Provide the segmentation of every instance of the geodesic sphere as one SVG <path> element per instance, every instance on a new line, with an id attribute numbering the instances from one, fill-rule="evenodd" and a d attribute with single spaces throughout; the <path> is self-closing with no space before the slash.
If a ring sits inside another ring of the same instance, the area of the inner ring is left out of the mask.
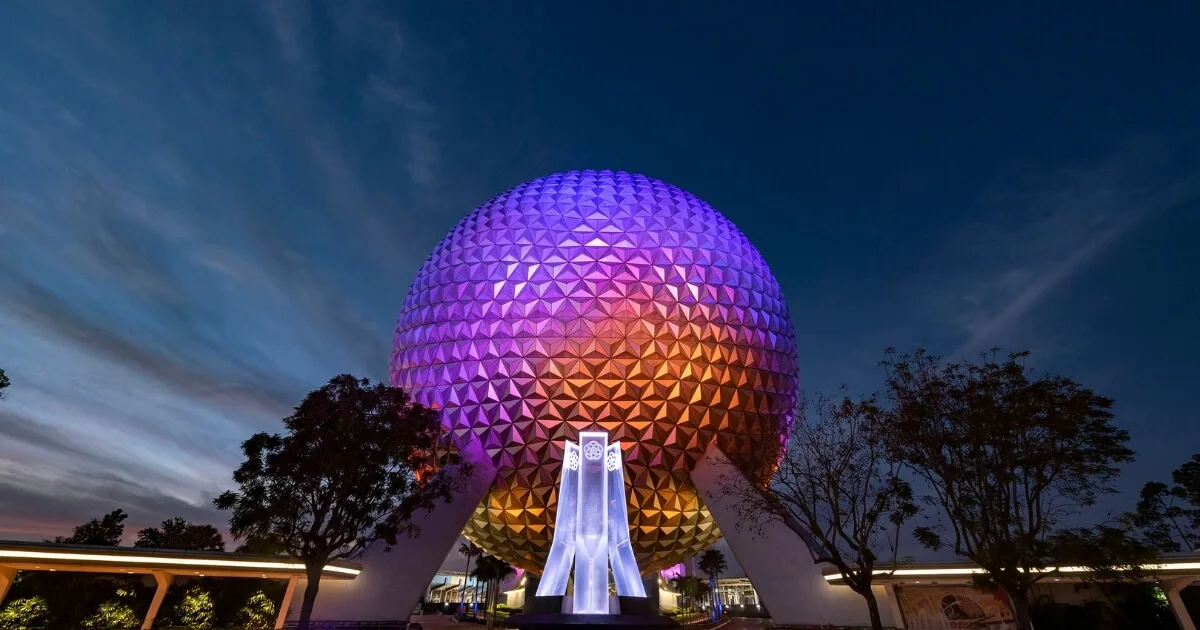
<path id="1" fill-rule="evenodd" d="M 500 469 L 496 481 L 463 532 L 484 550 L 528 571 L 541 572 L 550 547 L 564 442 L 584 430 L 604 430 L 623 445 L 632 547 L 643 572 L 668 567 L 714 543 L 721 535 L 688 475 L 714 442 L 749 475 L 761 481 L 774 468 L 799 395 L 795 337 L 781 290 L 759 253 L 733 224 L 703 201 L 669 184 L 640 175 L 607 171 L 575 171 L 537 179 L 497 196 L 465 217 L 435 249 L 415 278 L 396 327 L 391 382 L 410 391 L 418 402 L 442 409 L 444 423 L 461 445 L 477 439 Z"/>

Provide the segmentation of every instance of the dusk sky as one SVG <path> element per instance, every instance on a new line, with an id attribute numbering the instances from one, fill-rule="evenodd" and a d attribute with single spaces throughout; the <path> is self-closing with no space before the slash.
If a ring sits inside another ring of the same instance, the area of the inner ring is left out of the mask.
<path id="1" fill-rule="evenodd" d="M 386 380 L 393 325 L 412 278 L 431 249 L 466 212 L 509 187 L 548 173 L 589 167 L 642 172 L 688 190 L 723 212 L 758 246 L 783 287 L 796 329 L 804 390 L 878 390 L 884 347 L 916 348 L 961 358 L 995 346 L 1031 350 L 1038 370 L 1066 373 L 1116 400 L 1116 416 L 1138 454 L 1104 509 L 1130 509 L 1140 484 L 1168 473 L 1200 449 L 1195 393 L 1200 381 L 1200 45 L 1194 39 L 1200 4 L 1180 1 L 1129 13 L 1127 3 L 1009 3 L 989 14 L 970 3 L 938 3 L 926 12 L 901 3 L 763 3 L 557 3 L 292 1 L 104 2 L 33 0 L 0 6 L 0 364 L 13 382 L 0 406 L 0 538 L 42 538 L 120 506 L 131 512 L 130 530 L 177 515 L 225 526 L 208 501 L 229 485 L 241 442 L 254 431 L 273 429 L 305 393 L 341 371 Z"/>

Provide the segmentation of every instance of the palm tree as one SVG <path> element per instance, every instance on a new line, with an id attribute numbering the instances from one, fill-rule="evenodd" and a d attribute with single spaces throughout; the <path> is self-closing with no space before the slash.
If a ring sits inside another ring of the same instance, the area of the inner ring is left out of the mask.
<path id="1" fill-rule="evenodd" d="M 684 575 L 670 580 L 670 583 L 678 595 L 682 596 L 682 598 L 686 605 L 680 606 L 686 610 L 694 610 L 695 605 L 695 601 L 703 592 L 706 587 L 704 582 L 693 576 Z"/>
<path id="2" fill-rule="evenodd" d="M 709 583 L 699 578 L 693 577 L 692 580 L 694 584 L 695 599 L 698 601 L 703 601 L 707 595 L 711 599 L 712 592 Z"/>
<path id="3" fill-rule="evenodd" d="M 467 584 L 467 578 L 471 573 L 471 565 L 472 559 L 481 555 L 483 551 L 473 543 L 468 541 L 460 544 L 458 551 L 459 555 L 464 556 L 467 560 L 462 587 L 459 611 L 462 615 L 465 611 L 465 600 Z"/>
<path id="4" fill-rule="evenodd" d="M 481 598 L 481 588 L 489 578 L 490 556 L 481 556 L 477 562 L 475 568 L 468 574 L 475 579 L 475 593 L 473 605 L 473 614 L 478 617 L 478 605 Z"/>
<path id="5" fill-rule="evenodd" d="M 479 612 L 479 604 L 483 594 L 483 582 L 478 576 L 478 570 L 471 575 L 476 578 L 473 590 L 473 598 L 472 615 L 477 617 Z"/>
<path id="6" fill-rule="evenodd" d="M 687 602 L 687 576 L 680 576 L 668 580 L 671 587 L 677 595 L 680 604 L 677 608 L 686 609 L 686 606 L 682 605 Z"/>
<path id="7" fill-rule="evenodd" d="M 514 574 L 515 570 L 510 564 L 501 560 L 497 559 L 493 588 L 492 611 L 492 622 L 494 626 L 495 617 L 501 586 L 504 580 Z"/>
<path id="8" fill-rule="evenodd" d="M 476 568 L 472 575 L 478 580 L 483 580 L 487 582 L 487 605 L 485 615 L 489 608 L 492 615 L 488 615 L 488 629 L 492 627 L 494 621 L 496 606 L 499 594 L 499 589 L 503 580 L 514 573 L 513 567 L 501 559 L 491 556 L 482 556 L 476 564 Z"/>
<path id="9" fill-rule="evenodd" d="M 716 549 L 709 549 L 700 556 L 699 568 L 709 576 L 709 587 L 712 594 L 712 602 L 713 600 L 712 613 L 714 622 L 722 611 L 723 607 L 720 601 L 717 585 L 719 575 L 727 569 L 727 564 L 722 552 Z"/>

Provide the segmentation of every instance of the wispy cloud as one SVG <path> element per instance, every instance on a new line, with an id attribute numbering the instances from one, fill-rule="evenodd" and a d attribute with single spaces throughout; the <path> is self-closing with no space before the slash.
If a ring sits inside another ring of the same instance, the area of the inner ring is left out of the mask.
<path id="1" fill-rule="evenodd" d="M 409 133 L 408 139 L 409 149 L 409 159 L 407 166 L 410 176 L 415 183 L 422 184 L 433 184 L 436 180 L 436 170 L 440 152 L 439 145 L 435 138 L 436 126 L 429 124 L 414 127 Z"/>
<path id="2" fill-rule="evenodd" d="M 1157 213 L 1173 209 L 1200 192 L 1200 175 L 1178 163 L 1179 148 L 1156 139 L 1138 138 L 1115 151 L 1102 161 L 1027 177 L 1021 186 L 991 196 L 981 217 L 954 231 L 936 262 L 938 269 L 922 277 L 929 285 L 923 293 L 939 319 L 955 327 L 960 333 L 956 354 L 971 354 L 1010 341 L 1038 322 L 1037 308 L 1113 246 Z"/>
<path id="3" fill-rule="evenodd" d="M 206 501 L 229 479 L 240 441 L 256 430 L 274 427 L 305 392 L 339 371 L 386 379 L 390 331 L 412 275 L 445 226 L 430 232 L 427 213 L 406 211 L 438 177 L 437 105 L 425 95 L 412 52 L 422 49 L 382 3 L 328 3 L 318 13 L 336 16 L 337 29 L 314 29 L 311 4 L 265 1 L 259 5 L 236 5 L 241 15 L 184 15 L 164 7 L 137 24 L 115 18 L 107 4 L 84 2 L 76 12 L 58 3 L 35 4 L 0 24 L 0 54 L 29 60 L 0 83 L 0 363 L 14 383 L 0 411 L 0 507 L 21 506 L 22 517 L 0 517 L 0 531 L 33 531 L 39 521 L 60 526 L 123 505 L 148 522 L 174 515 L 212 516 Z M 359 74 L 331 71 L 330 50 L 351 59 Z M 332 82 L 340 93 L 363 96 L 364 104 L 330 97 Z M 397 135 L 395 144 L 376 143 L 381 128 Z"/>
<path id="4" fill-rule="evenodd" d="M 438 127 L 433 116 L 435 109 L 411 90 L 400 86 L 378 75 L 371 75 L 369 88 L 363 95 L 368 104 L 396 110 L 404 121 L 400 126 L 403 130 L 396 138 L 408 146 L 407 170 L 413 182 L 424 185 L 435 184 L 440 153 L 440 145 L 437 138 Z"/>
<path id="5" fill-rule="evenodd" d="M 409 112 L 421 114 L 429 114 L 433 112 L 432 106 L 411 90 L 392 84 L 388 79 L 374 73 L 370 77 L 369 87 L 364 96 L 374 98 L 384 103 L 399 107 Z"/>
<path id="6" fill-rule="evenodd" d="M 265 14 L 277 41 L 280 52 L 285 59 L 295 64 L 307 64 L 309 44 L 307 42 L 311 12 L 309 5 L 306 1 L 263 0 L 262 4 Z"/>

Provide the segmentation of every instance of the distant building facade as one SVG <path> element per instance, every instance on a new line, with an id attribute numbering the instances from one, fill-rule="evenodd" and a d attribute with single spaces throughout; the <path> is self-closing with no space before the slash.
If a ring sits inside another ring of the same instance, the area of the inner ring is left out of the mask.
<path id="1" fill-rule="evenodd" d="M 434 577 L 426 591 L 423 601 L 427 604 L 458 604 L 464 601 L 469 604 L 474 603 L 477 595 L 482 599 L 483 584 L 473 577 L 467 576 L 463 572 L 442 570 L 438 572 Z"/>

